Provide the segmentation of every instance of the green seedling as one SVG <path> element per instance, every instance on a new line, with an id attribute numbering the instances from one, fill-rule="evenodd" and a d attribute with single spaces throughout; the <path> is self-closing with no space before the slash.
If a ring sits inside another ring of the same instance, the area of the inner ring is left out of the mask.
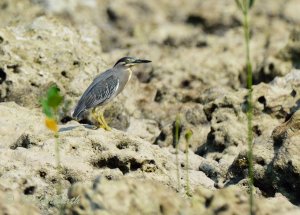
<path id="1" fill-rule="evenodd" d="M 191 196 L 190 188 L 189 171 L 189 148 L 190 138 L 191 138 L 193 133 L 191 129 L 187 129 L 185 135 L 186 145 L 185 149 L 186 159 L 186 195 Z"/>
<path id="2" fill-rule="evenodd" d="M 253 131 L 252 127 L 253 127 L 252 123 L 253 119 L 253 106 L 252 83 L 252 66 L 250 58 L 250 50 L 249 46 L 250 42 L 250 34 L 249 15 L 249 11 L 252 7 L 254 4 L 254 0 L 235 0 L 238 7 L 242 12 L 243 14 L 243 23 L 244 37 L 246 48 L 245 50 L 246 54 L 247 77 L 247 86 L 248 90 L 247 103 L 247 118 L 248 124 L 247 122 L 248 132 L 247 138 L 248 144 L 248 158 L 249 166 L 248 171 L 249 179 L 248 177 L 249 187 L 249 203 L 250 207 L 249 213 L 250 215 L 254 215 L 255 214 L 254 210 L 253 187 L 254 176 L 253 169 Z"/>
<path id="3" fill-rule="evenodd" d="M 52 131 L 55 139 L 55 146 L 56 166 L 58 182 L 57 188 L 56 190 L 58 195 L 60 196 L 62 192 L 62 188 L 60 174 L 62 167 L 61 168 L 60 151 L 59 137 L 58 126 L 58 111 L 63 101 L 63 97 L 60 93 L 59 87 L 55 86 L 51 86 L 48 90 L 44 98 L 42 98 L 41 103 L 43 111 L 45 115 L 45 124 L 48 129 Z M 62 212 L 62 208 L 60 211 Z"/>

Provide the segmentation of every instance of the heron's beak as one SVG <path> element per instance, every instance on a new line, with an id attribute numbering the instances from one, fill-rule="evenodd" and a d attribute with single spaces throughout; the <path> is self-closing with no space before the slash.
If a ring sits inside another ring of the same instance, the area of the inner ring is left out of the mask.
<path id="1" fill-rule="evenodd" d="M 150 60 L 136 59 L 137 60 L 133 61 L 134 64 L 141 63 L 150 63 L 151 61 Z"/>

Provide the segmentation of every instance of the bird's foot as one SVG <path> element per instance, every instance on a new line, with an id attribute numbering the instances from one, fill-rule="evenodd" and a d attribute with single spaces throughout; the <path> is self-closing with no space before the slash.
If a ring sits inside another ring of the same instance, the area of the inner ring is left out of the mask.
<path id="1" fill-rule="evenodd" d="M 111 127 L 109 127 L 105 120 L 102 112 L 95 113 L 97 112 L 95 111 L 93 111 L 93 116 L 97 121 L 99 123 L 99 127 L 97 128 L 102 128 L 107 131 L 111 131 L 112 130 Z"/>
<path id="2" fill-rule="evenodd" d="M 112 130 L 111 127 L 109 127 L 105 120 L 102 112 L 101 112 L 98 117 L 98 120 L 100 124 L 100 127 L 106 130 L 107 131 L 111 131 Z"/>
<path id="3" fill-rule="evenodd" d="M 100 125 L 99 129 L 100 128 L 102 128 L 107 131 L 111 131 L 112 130 L 111 127 L 110 127 L 107 125 Z"/>

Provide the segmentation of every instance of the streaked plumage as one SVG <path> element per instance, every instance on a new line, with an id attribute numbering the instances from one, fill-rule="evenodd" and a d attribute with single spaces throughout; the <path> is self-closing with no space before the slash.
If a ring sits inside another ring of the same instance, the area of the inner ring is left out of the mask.
<path id="1" fill-rule="evenodd" d="M 78 118 L 79 118 L 84 111 L 91 108 L 102 104 L 102 105 L 108 102 L 111 97 L 115 94 L 119 86 L 119 81 L 117 77 L 109 70 L 107 70 L 107 71 L 95 78 L 91 85 L 89 86 L 82 96 L 77 105 L 74 111 L 73 116 L 73 117 Z"/>

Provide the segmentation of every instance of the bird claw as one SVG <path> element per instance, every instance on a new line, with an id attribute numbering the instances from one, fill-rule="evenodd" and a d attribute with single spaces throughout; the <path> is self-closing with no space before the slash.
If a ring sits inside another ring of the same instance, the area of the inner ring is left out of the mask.
<path id="1" fill-rule="evenodd" d="M 107 124 L 106 126 L 104 125 L 100 125 L 100 128 L 102 128 L 107 131 L 111 131 L 112 130 L 111 127 L 110 128 Z"/>

